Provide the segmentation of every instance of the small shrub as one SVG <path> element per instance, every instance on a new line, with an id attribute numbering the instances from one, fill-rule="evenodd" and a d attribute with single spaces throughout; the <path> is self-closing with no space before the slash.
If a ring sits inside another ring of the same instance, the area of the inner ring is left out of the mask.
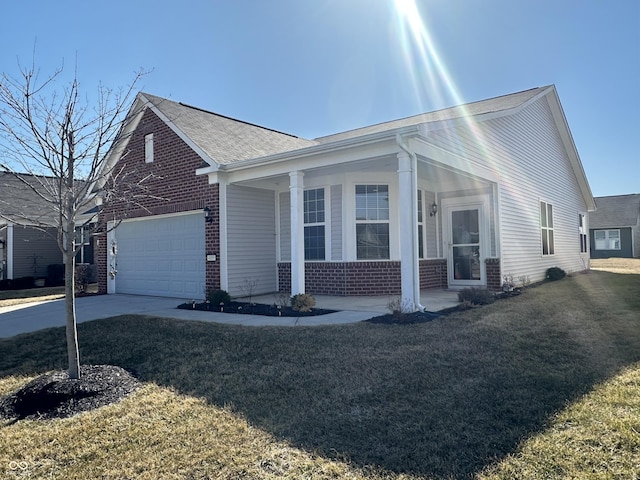
<path id="1" fill-rule="evenodd" d="M 400 297 L 392 299 L 387 303 L 387 308 L 395 318 L 401 318 L 412 311 L 410 307 L 410 303 L 406 300 L 403 301 Z"/>
<path id="2" fill-rule="evenodd" d="M 312 295 L 308 294 L 295 294 L 291 299 L 291 305 L 293 310 L 301 312 L 309 312 L 316 303 L 315 299 Z"/>
<path id="3" fill-rule="evenodd" d="M 91 266 L 88 264 L 78 264 L 75 268 L 74 281 L 75 279 L 75 293 L 86 293 L 87 289 L 90 282 L 91 272 Z"/>
<path id="4" fill-rule="evenodd" d="M 485 288 L 470 287 L 462 290 L 458 293 L 458 300 L 464 304 L 479 305 L 485 305 L 493 303 L 495 300 L 494 294 Z"/>
<path id="5" fill-rule="evenodd" d="M 218 290 L 210 290 L 207 294 L 207 301 L 213 305 L 227 304 L 231 302 L 231 298 L 228 292 L 224 290 Z"/>
<path id="6" fill-rule="evenodd" d="M 545 277 L 547 280 L 552 281 L 560 280 L 566 276 L 566 272 L 562 269 L 558 267 L 552 267 L 548 269 L 547 269 Z"/>

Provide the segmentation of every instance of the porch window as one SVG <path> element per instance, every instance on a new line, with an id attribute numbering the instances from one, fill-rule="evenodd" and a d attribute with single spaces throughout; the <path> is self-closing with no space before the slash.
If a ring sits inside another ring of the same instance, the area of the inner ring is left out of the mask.
<path id="1" fill-rule="evenodd" d="M 541 233 L 542 239 L 542 255 L 554 255 L 554 238 L 553 215 L 553 209 L 551 204 L 544 202 L 540 202 Z"/>
<path id="2" fill-rule="evenodd" d="M 579 228 L 580 250 L 581 253 L 587 253 L 587 240 L 586 219 L 586 215 L 579 213 L 578 216 Z"/>
<path id="3" fill-rule="evenodd" d="M 595 246 L 596 250 L 621 250 L 620 237 L 620 231 L 618 228 L 613 230 L 595 230 L 594 234 Z"/>
<path id="4" fill-rule="evenodd" d="M 388 185 L 356 185 L 355 189 L 356 197 L 356 241 L 357 259 L 363 260 L 390 259 L 389 246 L 389 196 Z"/>
<path id="5" fill-rule="evenodd" d="M 423 259 L 424 257 L 423 233 L 424 229 L 423 218 L 423 209 L 422 194 L 422 190 L 417 190 L 417 216 L 418 238 L 418 252 L 419 258 Z"/>
<path id="6" fill-rule="evenodd" d="M 324 191 L 323 187 L 318 189 L 304 190 L 304 240 L 305 260 L 325 260 L 325 212 Z"/>

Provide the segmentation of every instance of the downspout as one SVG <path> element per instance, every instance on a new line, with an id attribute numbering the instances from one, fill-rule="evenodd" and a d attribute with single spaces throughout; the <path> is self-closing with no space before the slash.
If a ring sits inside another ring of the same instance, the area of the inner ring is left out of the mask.
<path id="1" fill-rule="evenodd" d="M 404 145 L 402 138 L 398 133 L 395 138 L 397 144 L 404 152 L 408 154 L 411 159 L 411 185 L 412 189 L 411 193 L 412 205 L 412 235 L 413 239 L 412 243 L 413 253 L 412 257 L 417 265 L 414 265 L 413 272 L 414 298 L 416 298 L 416 306 L 419 311 L 425 311 L 426 308 L 420 302 L 420 286 L 419 267 L 418 254 L 418 238 L 416 226 L 418 221 L 417 214 L 417 157 L 415 153 L 410 151 L 408 147 Z"/>

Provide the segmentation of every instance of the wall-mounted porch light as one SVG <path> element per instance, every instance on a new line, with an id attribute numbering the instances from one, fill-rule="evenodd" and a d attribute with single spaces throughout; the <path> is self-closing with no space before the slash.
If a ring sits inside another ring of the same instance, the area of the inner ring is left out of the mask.
<path id="1" fill-rule="evenodd" d="M 213 217 L 211 211 L 211 209 L 207 206 L 205 206 L 203 210 L 204 211 L 205 221 L 205 222 L 209 223 L 213 222 Z"/>
<path id="2" fill-rule="evenodd" d="M 436 215 L 438 210 L 438 205 L 434 202 L 430 207 L 430 211 L 429 215 L 432 217 Z"/>

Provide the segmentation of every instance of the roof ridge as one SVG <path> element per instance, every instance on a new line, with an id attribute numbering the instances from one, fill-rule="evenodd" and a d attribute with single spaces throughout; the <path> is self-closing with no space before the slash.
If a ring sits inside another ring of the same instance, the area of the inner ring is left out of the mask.
<path id="1" fill-rule="evenodd" d="M 195 106 L 182 102 L 176 102 L 181 106 L 213 115 L 226 119 L 265 130 L 273 132 L 295 138 L 301 138 L 295 135 L 259 125 L 254 123 L 249 122 L 235 118 L 215 112 L 199 107 Z"/>
<path id="2" fill-rule="evenodd" d="M 552 84 L 548 85 L 535 87 L 519 91 L 488 98 L 463 103 L 449 106 L 438 109 L 398 118 L 392 120 L 384 121 L 351 129 L 345 131 L 337 132 L 328 135 L 324 135 L 316 138 L 314 140 L 341 135 L 347 133 L 400 121 L 407 120 L 450 110 L 461 108 L 480 103 L 493 101 L 497 99 L 518 95 L 536 90 L 543 90 L 553 86 Z"/>

